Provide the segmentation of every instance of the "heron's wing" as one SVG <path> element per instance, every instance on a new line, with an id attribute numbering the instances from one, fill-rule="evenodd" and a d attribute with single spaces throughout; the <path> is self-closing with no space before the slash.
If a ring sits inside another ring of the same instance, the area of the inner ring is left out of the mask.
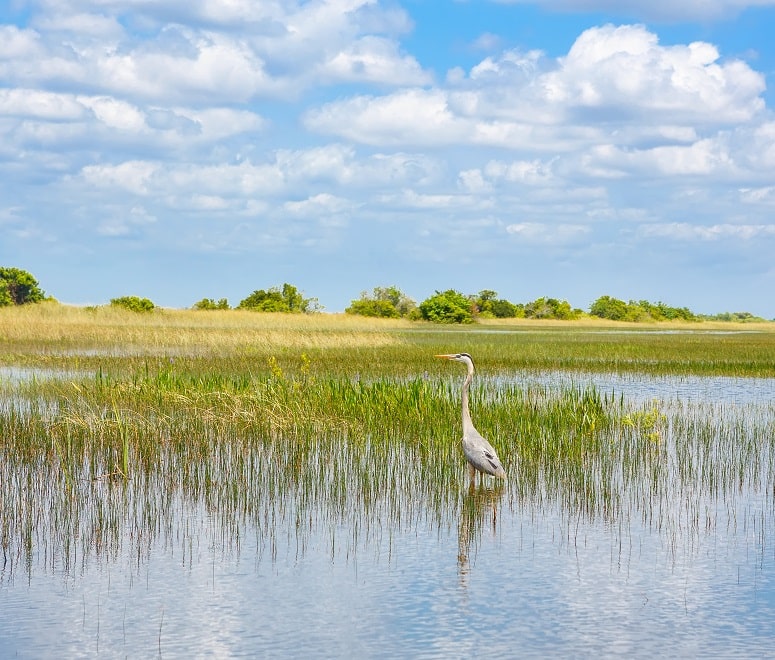
<path id="1" fill-rule="evenodd" d="M 463 444 L 464 452 L 468 460 L 473 466 L 479 470 L 493 475 L 500 476 L 505 475 L 505 471 L 495 451 L 488 441 L 477 432 L 466 435 L 463 440 Z"/>
<path id="2" fill-rule="evenodd" d="M 494 470 L 498 471 L 503 469 L 501 462 L 497 456 L 494 451 L 490 451 L 486 449 L 482 449 L 482 453 L 484 457 Z"/>

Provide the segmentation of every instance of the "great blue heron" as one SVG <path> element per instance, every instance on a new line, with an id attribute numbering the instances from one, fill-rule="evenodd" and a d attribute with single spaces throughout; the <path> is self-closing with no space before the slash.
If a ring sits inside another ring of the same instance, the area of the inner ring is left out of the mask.
<path id="1" fill-rule="evenodd" d="M 469 472 L 472 486 L 476 481 L 476 471 L 489 474 L 502 479 L 506 479 L 506 473 L 495 451 L 488 441 L 476 430 L 472 422 L 469 409 L 469 389 L 474 373 L 473 361 L 470 355 L 465 353 L 435 355 L 437 357 L 464 363 L 467 367 L 467 374 L 462 385 L 462 422 L 463 430 L 462 447 L 469 464 Z"/>

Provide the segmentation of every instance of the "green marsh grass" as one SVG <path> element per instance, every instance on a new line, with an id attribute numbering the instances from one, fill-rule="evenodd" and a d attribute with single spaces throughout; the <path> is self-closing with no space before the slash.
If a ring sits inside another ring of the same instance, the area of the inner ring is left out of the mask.
<path id="1" fill-rule="evenodd" d="M 35 558 L 70 570 L 96 556 L 112 557 L 129 541 L 140 562 L 155 542 L 180 545 L 190 557 L 203 535 L 225 552 L 238 551 L 242 535 L 253 528 L 267 557 L 275 557 L 283 534 L 303 553 L 312 533 L 329 532 L 333 551 L 344 543 L 348 553 L 377 537 L 420 526 L 459 530 L 463 558 L 498 506 L 533 511 L 556 506 L 571 519 L 601 520 L 616 526 L 637 519 L 677 542 L 733 514 L 735 499 L 747 487 L 773 497 L 773 407 L 746 409 L 658 402 L 637 405 L 589 386 L 540 386 L 500 380 L 496 376 L 530 369 L 773 376 L 771 329 L 737 335 L 700 333 L 611 332 L 611 325 L 488 325 L 462 329 L 326 316 L 294 317 L 233 312 L 164 312 L 147 316 L 105 309 L 85 310 L 44 306 L 0 316 L 4 363 L 60 370 L 68 376 L 0 383 L 0 546 L 13 565 L 28 566 Z M 497 449 L 510 477 L 501 494 L 467 494 L 466 468 L 459 444 L 461 371 L 433 359 L 434 352 L 471 351 L 480 371 L 470 393 L 475 424 Z"/>
<path id="2" fill-rule="evenodd" d="M 80 308 L 49 304 L 0 309 L 0 364 L 76 370 L 85 369 L 126 377 L 146 366 L 155 371 L 164 360 L 180 360 L 188 373 L 200 373 L 208 379 L 214 374 L 247 375 L 268 371 L 270 357 L 289 375 L 302 368 L 301 354 L 308 356 L 311 372 L 324 375 L 413 376 L 425 370 L 443 374 L 442 366 L 432 359 L 433 352 L 468 349 L 475 357 L 480 371 L 554 370 L 745 376 L 775 377 L 775 323 L 739 324 L 721 323 L 625 324 L 586 319 L 573 322 L 546 322 L 526 320 L 489 321 L 469 326 L 436 326 L 425 323 L 324 314 L 307 315 L 265 314 L 233 310 L 207 312 L 163 309 L 146 315 L 108 307 Z"/>

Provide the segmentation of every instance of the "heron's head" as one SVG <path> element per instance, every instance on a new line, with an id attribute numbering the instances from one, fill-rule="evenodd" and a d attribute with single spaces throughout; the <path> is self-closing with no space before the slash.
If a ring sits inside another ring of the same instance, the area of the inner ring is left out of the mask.
<path id="1" fill-rule="evenodd" d="M 458 353 L 454 354 L 441 354 L 434 356 L 443 359 L 451 360 L 473 365 L 473 361 L 471 357 L 468 353 Z"/>

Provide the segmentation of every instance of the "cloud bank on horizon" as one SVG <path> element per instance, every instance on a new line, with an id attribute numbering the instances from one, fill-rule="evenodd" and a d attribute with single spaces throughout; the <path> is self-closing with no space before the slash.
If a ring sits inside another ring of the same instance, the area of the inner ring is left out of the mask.
<path id="1" fill-rule="evenodd" d="M 18 0 L 0 12 L 0 263 L 32 271 L 46 291 L 68 302 L 102 302 L 119 295 L 144 295 L 161 304 L 184 307 L 203 297 L 240 299 L 255 289 L 291 282 L 332 310 L 341 310 L 363 290 L 394 283 L 417 300 L 447 287 L 471 293 L 487 287 L 516 302 L 550 294 L 584 308 L 599 295 L 665 301 L 701 312 L 748 311 L 775 318 L 775 119 L 769 86 L 775 55 L 766 26 L 775 20 L 775 0 L 629 2 L 625 14 L 613 0 L 566 0 L 432 3 L 337 0 L 297 2 L 136 0 Z"/>

